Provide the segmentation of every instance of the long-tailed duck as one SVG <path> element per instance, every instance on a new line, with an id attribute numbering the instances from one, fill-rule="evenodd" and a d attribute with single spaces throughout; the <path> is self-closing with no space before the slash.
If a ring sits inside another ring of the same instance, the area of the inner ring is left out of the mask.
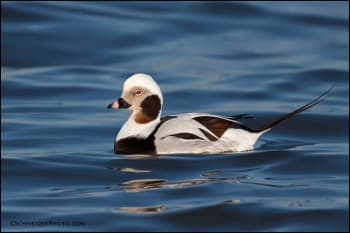
<path id="1" fill-rule="evenodd" d="M 125 81 L 121 98 L 108 105 L 108 108 L 124 108 L 132 110 L 132 114 L 120 130 L 115 139 L 114 146 L 114 152 L 122 154 L 159 154 L 182 153 L 211 153 L 236 152 L 252 150 L 259 137 L 276 125 L 295 115 L 308 109 L 325 99 L 330 91 L 329 90 L 309 103 L 291 112 L 276 119 L 268 124 L 257 129 L 250 128 L 237 121 L 243 118 L 248 118 L 245 114 L 230 117 L 201 113 L 190 113 L 161 117 L 161 113 L 163 102 L 163 97 L 159 86 L 150 75 L 140 73 L 132 75 Z"/>

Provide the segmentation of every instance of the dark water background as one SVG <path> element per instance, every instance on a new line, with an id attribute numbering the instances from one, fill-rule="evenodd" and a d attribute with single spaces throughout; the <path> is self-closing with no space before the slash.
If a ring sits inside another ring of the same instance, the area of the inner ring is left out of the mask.
<path id="1" fill-rule="evenodd" d="M 41 3 L 1 2 L 1 224 L 4 231 L 41 231 L 45 230 L 68 231 L 122 230 L 175 231 L 294 231 L 349 231 L 349 97 L 349 19 L 347 2 L 245 3 L 210 3 L 206 2 L 182 3 L 45 2 Z M 107 104 L 120 95 L 122 84 L 128 76 L 137 72 L 151 73 L 161 86 L 165 101 L 163 115 L 190 112 L 207 112 L 228 115 L 246 113 L 254 114 L 258 119 L 245 122 L 250 126 L 259 125 L 308 102 L 336 83 L 336 89 L 327 100 L 287 122 L 280 125 L 262 137 L 254 151 L 221 155 L 125 156 L 113 154 L 114 135 L 128 116 L 128 111 L 111 111 L 106 108 Z M 44 220 L 54 222 L 46 226 L 37 222 Z"/>

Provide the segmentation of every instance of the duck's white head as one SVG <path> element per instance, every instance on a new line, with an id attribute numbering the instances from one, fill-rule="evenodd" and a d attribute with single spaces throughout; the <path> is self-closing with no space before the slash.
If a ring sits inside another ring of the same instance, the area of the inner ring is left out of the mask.
<path id="1" fill-rule="evenodd" d="M 108 108 L 115 108 L 113 109 L 124 108 L 130 109 L 133 111 L 132 118 L 136 123 L 141 124 L 145 124 L 160 118 L 161 110 L 163 102 L 162 94 L 160 88 L 151 76 L 143 73 L 139 73 L 131 76 L 124 82 L 121 98 L 108 105 Z"/>

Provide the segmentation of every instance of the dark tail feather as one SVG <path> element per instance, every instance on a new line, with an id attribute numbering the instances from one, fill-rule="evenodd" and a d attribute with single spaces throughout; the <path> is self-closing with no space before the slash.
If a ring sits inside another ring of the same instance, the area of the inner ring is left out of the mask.
<path id="1" fill-rule="evenodd" d="M 268 124 L 267 125 L 253 131 L 258 133 L 270 129 L 280 123 L 292 117 L 297 114 L 302 112 L 310 108 L 319 103 L 327 98 L 334 87 L 334 84 L 333 86 L 321 95 L 309 103 L 295 110 L 294 111 L 280 117 Z"/>

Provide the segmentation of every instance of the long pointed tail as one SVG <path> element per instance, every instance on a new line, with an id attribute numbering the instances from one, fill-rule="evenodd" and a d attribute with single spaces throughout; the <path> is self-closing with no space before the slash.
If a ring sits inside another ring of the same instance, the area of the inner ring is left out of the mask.
<path id="1" fill-rule="evenodd" d="M 291 112 L 276 119 L 270 123 L 258 129 L 253 130 L 253 131 L 258 133 L 262 132 L 267 131 L 278 124 L 296 115 L 297 114 L 302 112 L 314 106 L 327 98 L 333 89 L 334 88 L 334 84 L 332 87 L 315 99 L 307 104 Z"/>

